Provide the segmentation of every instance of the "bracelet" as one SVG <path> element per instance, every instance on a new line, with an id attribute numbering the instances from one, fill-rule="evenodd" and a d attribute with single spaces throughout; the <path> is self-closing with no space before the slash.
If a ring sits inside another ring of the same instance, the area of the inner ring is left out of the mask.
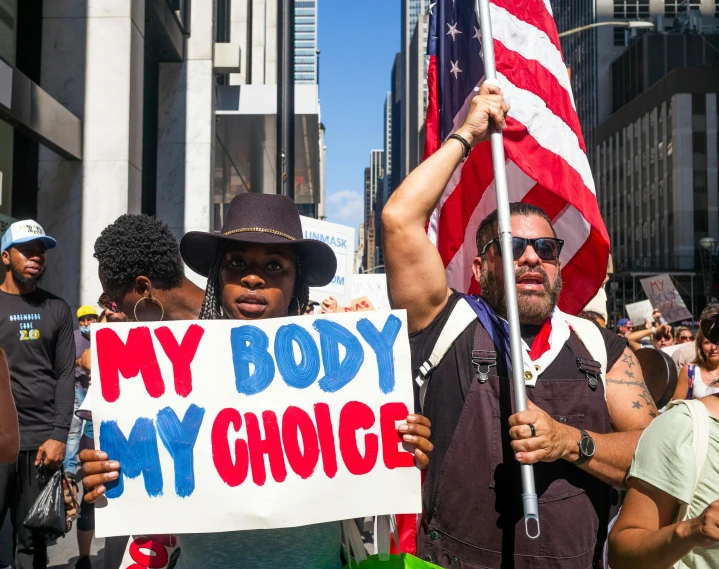
<path id="1" fill-rule="evenodd" d="M 464 154 L 462 162 L 464 162 L 470 154 L 472 149 L 469 143 L 465 138 L 460 135 L 455 133 L 449 136 L 447 140 L 452 139 L 458 140 L 464 148 Z"/>

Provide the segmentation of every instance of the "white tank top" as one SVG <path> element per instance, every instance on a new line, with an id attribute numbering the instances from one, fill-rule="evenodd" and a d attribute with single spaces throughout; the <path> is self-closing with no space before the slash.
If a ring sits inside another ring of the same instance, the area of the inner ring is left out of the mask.
<path id="1" fill-rule="evenodd" d="M 693 364 L 688 364 L 688 370 L 689 380 L 693 379 L 693 388 L 692 399 L 699 399 L 705 396 L 719 393 L 719 385 L 713 387 L 706 385 L 701 376 L 701 372 L 697 366 Z"/>

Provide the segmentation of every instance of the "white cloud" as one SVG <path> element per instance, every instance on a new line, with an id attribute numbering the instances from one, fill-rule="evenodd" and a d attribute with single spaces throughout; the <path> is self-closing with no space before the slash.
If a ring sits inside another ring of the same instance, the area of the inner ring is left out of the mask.
<path id="1" fill-rule="evenodd" d="M 358 229 L 360 224 L 364 222 L 364 201 L 362 193 L 358 191 L 346 190 L 342 190 L 327 195 L 327 212 L 328 220 L 337 223 L 354 227 Z"/>

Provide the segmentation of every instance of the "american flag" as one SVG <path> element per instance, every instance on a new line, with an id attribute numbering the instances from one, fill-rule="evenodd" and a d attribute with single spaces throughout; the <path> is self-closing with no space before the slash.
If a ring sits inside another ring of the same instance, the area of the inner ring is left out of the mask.
<path id="1" fill-rule="evenodd" d="M 583 137 L 549 0 L 489 0 L 499 83 L 507 102 L 511 104 L 504 136 L 510 202 L 523 201 L 539 206 L 548 213 L 558 234 L 566 242 L 561 256 L 564 290 L 558 305 L 566 312 L 576 314 L 594 297 L 605 278 L 609 251 L 609 238 L 599 210 Z M 425 158 L 435 152 L 446 138 L 462 125 L 470 106 L 475 87 L 484 81 L 481 38 L 474 0 L 437 0 L 430 3 L 428 88 L 429 100 L 426 121 Z M 494 181 L 490 142 L 477 146 L 452 177 L 429 223 L 428 234 L 438 248 L 445 265 L 450 287 L 472 293 L 479 292 L 479 285 L 472 277 L 472 260 L 476 255 L 475 233 L 480 221 L 496 208 Z"/>

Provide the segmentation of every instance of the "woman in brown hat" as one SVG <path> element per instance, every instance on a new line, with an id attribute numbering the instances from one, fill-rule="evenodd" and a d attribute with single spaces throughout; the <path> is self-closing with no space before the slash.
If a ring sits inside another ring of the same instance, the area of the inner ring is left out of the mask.
<path id="1" fill-rule="evenodd" d="M 336 273 L 336 258 L 331 248 L 321 241 L 304 239 L 299 214 L 293 201 L 285 196 L 258 194 L 241 194 L 233 199 L 228 209 L 221 233 L 190 232 L 183 237 L 180 247 L 183 260 L 194 271 L 208 278 L 206 293 L 200 315 L 201 319 L 227 319 L 250 320 L 299 315 L 303 314 L 309 302 L 309 288 L 328 284 Z M 336 569 L 340 568 L 340 523 L 333 522 L 292 528 L 180 536 L 181 554 L 177 569 L 202 568 L 207 569 L 251 568 Z M 426 468 L 432 448 L 428 419 L 412 414 L 400 428 L 406 443 L 413 445 L 417 466 Z M 117 477 L 118 463 L 108 461 L 106 455 L 104 461 L 83 464 L 85 486 L 93 489 L 85 499 L 93 501 L 105 492 L 104 483 Z"/>

